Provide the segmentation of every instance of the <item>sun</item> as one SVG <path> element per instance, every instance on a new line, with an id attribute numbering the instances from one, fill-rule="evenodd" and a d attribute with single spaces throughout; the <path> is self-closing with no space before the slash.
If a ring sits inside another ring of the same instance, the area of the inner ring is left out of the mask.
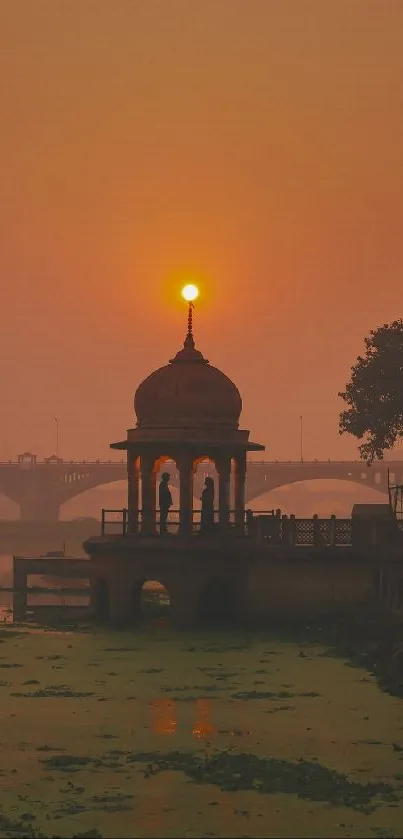
<path id="1" fill-rule="evenodd" d="M 199 295 L 199 291 L 196 285 L 192 284 L 187 284 L 182 288 L 181 294 L 185 301 L 192 302 L 197 299 Z"/>

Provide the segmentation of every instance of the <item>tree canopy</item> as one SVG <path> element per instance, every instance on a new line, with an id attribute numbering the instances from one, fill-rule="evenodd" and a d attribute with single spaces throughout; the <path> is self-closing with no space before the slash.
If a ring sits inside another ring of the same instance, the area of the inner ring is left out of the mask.
<path id="1" fill-rule="evenodd" d="M 339 433 L 350 433 L 360 440 L 364 438 L 364 442 L 359 447 L 360 457 L 370 463 L 375 459 L 383 459 L 384 451 L 390 449 L 403 434 L 403 320 L 399 319 L 390 324 L 386 324 L 371 332 L 365 340 L 366 353 L 364 357 L 359 356 L 356 363 L 351 370 L 351 377 L 344 392 L 339 394 L 349 407 L 340 414 Z"/>

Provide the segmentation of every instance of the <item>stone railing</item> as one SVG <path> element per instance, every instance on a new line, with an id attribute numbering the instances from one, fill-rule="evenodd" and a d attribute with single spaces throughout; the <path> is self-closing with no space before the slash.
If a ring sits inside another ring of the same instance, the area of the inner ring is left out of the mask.
<path id="1" fill-rule="evenodd" d="M 230 510 L 228 527 L 224 528 L 227 535 L 250 537 L 269 545 L 324 546 L 333 546 L 352 545 L 352 519 L 337 519 L 335 515 L 327 519 L 320 519 L 316 514 L 311 518 L 297 518 L 293 515 L 277 515 L 270 512 L 253 513 L 246 510 L 243 525 L 235 527 L 235 512 Z M 125 509 L 114 510 L 102 509 L 101 534 L 125 536 L 136 531 L 141 535 L 143 520 L 142 510 L 138 512 L 134 528 L 132 521 L 129 528 L 129 511 Z M 170 510 L 167 522 L 167 533 L 176 536 L 179 532 L 179 510 Z M 192 510 L 192 534 L 200 533 L 201 519 L 201 510 Z M 155 533 L 159 534 L 160 529 L 159 510 L 154 511 Z M 218 511 L 215 511 L 215 532 L 220 532 Z"/>
<path id="2" fill-rule="evenodd" d="M 295 546 L 333 546 L 352 545 L 352 519 L 338 519 L 333 515 L 327 519 L 320 519 L 316 514 L 311 518 L 297 518 L 293 515 L 269 515 L 261 513 L 255 513 L 251 521 L 250 528 L 255 534 L 259 540 L 269 544 L 279 544 Z"/>

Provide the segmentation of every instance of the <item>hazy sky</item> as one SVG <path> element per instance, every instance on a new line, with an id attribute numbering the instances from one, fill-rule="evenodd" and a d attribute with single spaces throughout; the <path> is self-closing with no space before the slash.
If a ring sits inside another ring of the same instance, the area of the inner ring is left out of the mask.
<path id="1" fill-rule="evenodd" d="M 60 454 L 65 457 L 113 457 L 107 446 L 134 424 L 133 393 L 139 381 L 178 350 L 184 337 L 186 314 L 177 294 L 183 273 L 203 280 L 203 297 L 196 311 L 196 343 L 208 358 L 234 379 L 244 397 L 243 426 L 252 430 L 252 439 L 267 444 L 267 458 L 299 458 L 299 416 L 303 414 L 305 458 L 348 458 L 357 454 L 355 440 L 338 436 L 339 390 L 343 388 L 369 329 L 402 315 L 403 215 L 403 0 L 0 0 L 0 331 L 1 351 L 0 458 L 11 458 L 26 448 L 47 456 L 55 449 L 55 416 L 60 418 Z"/>

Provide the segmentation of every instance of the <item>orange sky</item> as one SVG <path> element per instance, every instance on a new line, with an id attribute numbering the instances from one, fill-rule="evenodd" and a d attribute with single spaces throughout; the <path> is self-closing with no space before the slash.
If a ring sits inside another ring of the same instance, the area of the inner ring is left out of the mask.
<path id="1" fill-rule="evenodd" d="M 81 0 L 0 0 L 0 281 L 1 355 L 0 458 L 10 458 L 27 448 L 46 456 L 54 450 L 54 416 L 60 417 L 60 454 L 65 457 L 111 457 L 107 443 L 122 438 L 134 421 L 132 398 L 137 382 L 176 352 L 184 336 L 186 315 L 176 297 L 176 278 L 187 271 L 204 279 L 204 294 L 196 313 L 196 341 L 207 357 L 235 380 L 244 398 L 243 425 L 252 429 L 252 439 L 267 444 L 267 458 L 299 458 L 299 415 L 303 414 L 305 458 L 347 458 L 356 456 L 356 441 L 338 435 L 339 390 L 343 388 L 369 329 L 402 315 L 403 211 L 403 3 L 399 0 Z"/>

